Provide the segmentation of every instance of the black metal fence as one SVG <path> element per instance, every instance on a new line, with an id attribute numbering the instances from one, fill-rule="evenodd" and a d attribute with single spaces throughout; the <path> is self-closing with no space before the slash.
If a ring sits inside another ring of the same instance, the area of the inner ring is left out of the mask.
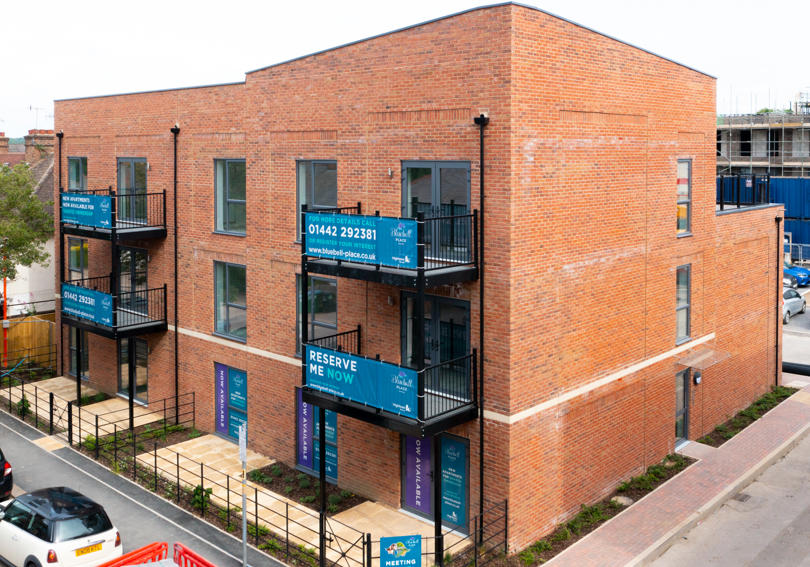
<path id="1" fill-rule="evenodd" d="M 334 334 L 309 340 L 309 344 L 319 347 L 360 355 L 361 353 L 361 325 L 358 324 L 357 328 L 352 330 Z"/>
<path id="2" fill-rule="evenodd" d="M 112 197 L 112 209 L 111 220 L 112 228 L 122 229 L 133 228 L 166 227 L 166 191 L 151 192 L 135 189 L 117 191 L 109 187 L 104 189 L 96 189 L 80 190 L 72 189 L 68 192 Z"/>
<path id="3" fill-rule="evenodd" d="M 507 538 L 508 534 L 508 502 L 504 500 L 487 508 L 483 513 L 475 516 L 470 521 L 466 535 L 459 535 L 458 531 L 453 532 L 453 536 L 443 533 L 441 546 L 437 546 L 435 537 L 422 537 L 422 565 L 443 565 L 443 567 L 482 567 L 494 560 L 505 556 L 508 552 Z M 370 540 L 370 534 L 365 546 L 367 554 L 366 565 L 382 565 L 381 556 L 384 552 L 380 547 L 380 540 Z M 437 548 L 442 550 L 441 557 L 437 556 Z"/>
<path id="4" fill-rule="evenodd" d="M 111 294 L 111 276 L 99 276 L 88 278 L 69 280 L 63 283 L 105 293 L 111 296 L 112 314 L 112 327 L 120 330 L 146 324 L 167 321 L 167 286 L 141 290 L 121 292 L 115 295 Z"/>
<path id="5" fill-rule="evenodd" d="M 433 418 L 465 406 L 477 404 L 477 350 L 473 349 L 472 353 L 428 367 L 420 371 L 419 381 L 423 383 L 424 395 L 421 399 L 420 417 L 425 420 Z"/>
<path id="6" fill-rule="evenodd" d="M 771 184 L 769 175 L 724 175 L 717 177 L 716 198 L 716 203 L 722 211 L 728 208 L 741 208 L 771 203 Z"/>

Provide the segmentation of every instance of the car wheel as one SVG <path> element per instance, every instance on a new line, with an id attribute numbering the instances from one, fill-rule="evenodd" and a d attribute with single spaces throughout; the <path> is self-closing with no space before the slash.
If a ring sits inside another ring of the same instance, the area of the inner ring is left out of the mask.
<path id="1" fill-rule="evenodd" d="M 801 310 L 800 311 L 802 314 L 806 312 L 806 301 L 803 301 Z"/>
<path id="2" fill-rule="evenodd" d="M 789 322 L 790 318 L 790 313 L 788 312 L 784 313 L 783 322 L 786 326 Z"/>

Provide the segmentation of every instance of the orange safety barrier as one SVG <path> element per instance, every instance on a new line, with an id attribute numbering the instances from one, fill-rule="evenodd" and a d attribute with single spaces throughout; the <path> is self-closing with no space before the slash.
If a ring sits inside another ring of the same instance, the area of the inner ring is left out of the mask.
<path id="1" fill-rule="evenodd" d="M 168 558 L 168 544 L 164 542 L 155 542 L 153 543 L 123 555 L 121 557 L 111 560 L 100 565 L 97 567 L 121 567 L 155 562 L 164 559 Z"/>
<path id="2" fill-rule="evenodd" d="M 181 544 L 179 543 L 174 543 L 174 548 L 173 561 L 180 567 L 216 567 L 214 564 L 201 557 Z"/>

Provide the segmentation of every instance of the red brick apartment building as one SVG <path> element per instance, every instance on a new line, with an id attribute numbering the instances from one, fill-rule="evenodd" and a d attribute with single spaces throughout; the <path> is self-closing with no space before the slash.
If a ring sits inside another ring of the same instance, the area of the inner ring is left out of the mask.
<path id="1" fill-rule="evenodd" d="M 465 531 L 482 506 L 507 500 L 509 547 L 518 549 L 672 451 L 679 439 L 697 439 L 779 381 L 780 207 L 768 205 L 721 212 L 715 209 L 715 78 L 534 8 L 508 3 L 471 10 L 249 72 L 241 83 L 57 101 L 55 119 L 59 135 L 56 201 L 62 201 L 60 270 L 63 373 L 82 373 L 92 385 L 148 403 L 193 390 L 199 427 L 231 438 L 242 421 L 249 423 L 250 447 L 305 470 L 320 470 L 311 403 L 324 410 L 326 473 L 343 487 L 389 505 L 432 517 L 439 507 L 445 523 Z M 442 467 L 442 491 L 431 491 L 429 468 Z"/>

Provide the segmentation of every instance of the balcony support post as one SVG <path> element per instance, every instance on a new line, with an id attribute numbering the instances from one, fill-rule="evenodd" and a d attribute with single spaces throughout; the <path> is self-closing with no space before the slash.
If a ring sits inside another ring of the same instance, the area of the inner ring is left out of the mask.
<path id="1" fill-rule="evenodd" d="M 425 289 L 425 226 L 423 213 L 417 211 L 417 282 L 416 296 L 414 308 L 415 312 L 415 327 L 413 333 L 413 340 L 412 351 L 415 358 L 415 366 L 418 373 L 418 419 L 423 422 L 427 419 L 425 403 L 425 335 L 424 331 Z M 404 361 L 406 365 L 410 361 Z"/>
<path id="2" fill-rule="evenodd" d="M 306 386 L 306 345 L 308 341 L 309 298 L 308 287 L 307 257 L 306 250 L 306 232 L 305 217 L 307 209 L 307 204 L 301 204 L 300 228 L 301 232 L 300 238 L 301 242 L 301 327 L 301 342 L 302 366 L 302 386 Z"/>
<path id="3" fill-rule="evenodd" d="M 319 474 L 319 494 L 320 504 L 319 508 L 320 512 L 319 517 L 319 563 L 320 567 L 326 567 L 326 559 L 325 555 L 326 551 L 325 545 L 326 537 L 326 468 L 326 437 L 325 433 L 326 429 L 326 424 L 325 409 L 319 406 L 319 457 L 320 461 Z"/>
<path id="4" fill-rule="evenodd" d="M 129 412 L 129 427 L 130 431 L 134 431 L 134 402 L 135 394 L 136 368 L 137 360 L 135 350 L 135 340 L 132 338 L 125 339 L 127 346 L 128 378 Z"/>
<path id="5" fill-rule="evenodd" d="M 444 561 L 444 551 L 442 531 L 442 494 L 441 463 L 441 441 L 442 439 L 440 435 L 434 435 L 431 440 L 432 444 L 433 490 L 433 498 L 434 532 L 435 564 L 439 567 L 443 567 Z"/>
<path id="6" fill-rule="evenodd" d="M 82 370 L 83 350 L 84 346 L 82 338 L 82 333 L 80 328 L 76 327 L 76 355 L 77 359 L 76 370 L 76 405 L 81 407 L 81 378 Z"/>

